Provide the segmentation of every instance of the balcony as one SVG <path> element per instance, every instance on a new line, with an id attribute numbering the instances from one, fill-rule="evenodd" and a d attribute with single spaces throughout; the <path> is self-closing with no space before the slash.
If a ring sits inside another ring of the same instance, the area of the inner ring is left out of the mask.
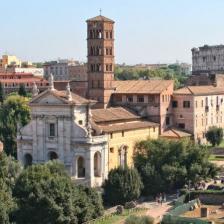
<path id="1" fill-rule="evenodd" d="M 205 111 L 206 113 L 209 112 L 209 106 L 205 106 Z"/>

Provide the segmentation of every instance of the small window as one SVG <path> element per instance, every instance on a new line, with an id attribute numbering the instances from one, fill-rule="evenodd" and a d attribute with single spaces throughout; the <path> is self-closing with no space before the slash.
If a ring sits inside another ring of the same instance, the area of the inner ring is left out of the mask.
<path id="1" fill-rule="evenodd" d="M 112 146 L 110 149 L 110 153 L 114 153 L 114 148 Z"/>
<path id="2" fill-rule="evenodd" d="M 122 137 L 124 137 L 124 131 L 122 131 Z"/>
<path id="3" fill-rule="evenodd" d="M 170 125 L 170 118 L 168 117 L 166 117 L 166 125 Z"/>
<path id="4" fill-rule="evenodd" d="M 133 97 L 132 96 L 128 96 L 127 98 L 127 102 L 133 102 Z"/>
<path id="5" fill-rule="evenodd" d="M 190 108 L 190 101 L 183 101 L 183 107 L 186 108 Z"/>
<path id="6" fill-rule="evenodd" d="M 81 120 L 78 121 L 79 125 L 83 125 L 83 121 Z"/>
<path id="7" fill-rule="evenodd" d="M 55 137 L 55 124 L 54 123 L 50 123 L 49 126 L 49 136 L 51 137 Z"/>
<path id="8" fill-rule="evenodd" d="M 113 136 L 113 133 L 110 133 L 110 137 L 112 140 Z"/>
<path id="9" fill-rule="evenodd" d="M 144 97 L 142 96 L 138 96 L 137 101 L 140 102 L 144 102 Z"/>
<path id="10" fill-rule="evenodd" d="M 156 130 L 155 126 L 154 128 L 153 126 L 153 132 L 157 131 Z"/>
<path id="11" fill-rule="evenodd" d="M 172 106 L 173 108 L 177 108 L 178 106 L 178 102 L 176 101 L 172 101 Z"/>
<path id="12" fill-rule="evenodd" d="M 179 123 L 178 126 L 179 128 L 184 129 L 185 129 L 185 124 L 183 123 Z"/>

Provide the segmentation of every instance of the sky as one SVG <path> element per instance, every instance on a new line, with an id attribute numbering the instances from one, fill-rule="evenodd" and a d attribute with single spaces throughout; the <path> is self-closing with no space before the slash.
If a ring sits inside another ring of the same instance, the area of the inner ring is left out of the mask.
<path id="1" fill-rule="evenodd" d="M 82 61 L 86 61 L 87 48 L 86 37 L 86 19 L 99 15 L 100 8 L 103 15 L 115 21 L 115 59 L 116 63 L 136 64 L 139 63 L 171 63 L 177 61 L 191 63 L 191 48 L 206 45 L 224 44 L 224 0 L 0 0 L 0 55 L 7 53 L 16 55 L 23 60 L 34 61 L 39 61 L 54 60 L 60 58 L 71 58 Z"/>

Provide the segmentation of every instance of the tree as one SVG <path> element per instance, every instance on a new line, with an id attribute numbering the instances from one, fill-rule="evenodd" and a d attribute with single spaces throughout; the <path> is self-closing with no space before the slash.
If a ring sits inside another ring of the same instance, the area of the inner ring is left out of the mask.
<path id="1" fill-rule="evenodd" d="M 29 122 L 30 118 L 30 109 L 28 105 L 28 98 L 23 97 L 16 95 L 10 95 L 12 96 L 8 96 L 2 105 L 0 109 L 0 137 L 4 144 L 4 148 L 5 152 L 9 155 L 12 155 L 16 157 L 16 140 L 17 132 L 17 128 L 18 124 L 22 125 L 23 126 L 27 124 Z"/>
<path id="2" fill-rule="evenodd" d="M 10 216 L 12 212 L 15 208 L 16 206 L 15 202 L 12 197 L 12 190 L 15 184 L 15 182 L 22 170 L 22 168 L 20 164 L 12 157 L 7 157 L 4 153 L 0 153 L 0 223 L 4 223 L 6 224 L 10 223 Z"/>
<path id="3" fill-rule="evenodd" d="M 26 97 L 27 95 L 26 88 L 25 90 L 25 85 L 24 84 L 20 84 L 18 92 L 19 95 L 22 96 Z"/>
<path id="4" fill-rule="evenodd" d="M 0 84 L 0 103 L 3 103 L 4 99 L 4 92 L 3 87 L 1 81 Z"/>
<path id="5" fill-rule="evenodd" d="M 109 173 L 108 178 L 105 182 L 103 186 L 104 190 L 104 194 L 105 202 L 113 205 L 120 204 L 124 204 L 124 203 L 132 200 L 136 200 L 140 195 L 142 187 L 142 183 L 139 175 L 136 169 L 132 168 L 124 167 L 126 168 L 119 167 L 118 168 L 112 169 Z"/>
<path id="6" fill-rule="evenodd" d="M 160 192 L 166 192 L 174 190 L 182 187 L 190 180 L 193 184 L 204 178 L 214 177 L 216 175 L 217 171 L 216 167 L 208 161 L 210 151 L 206 147 L 200 146 L 189 141 L 173 141 L 162 139 L 158 140 L 148 140 L 140 142 L 137 146 L 137 151 L 134 160 L 135 166 L 139 172 L 141 176 L 143 183 L 144 187 L 143 192 L 146 195 L 156 194 Z"/>
<path id="7" fill-rule="evenodd" d="M 222 143 L 223 137 L 223 129 L 221 128 L 216 127 L 214 126 L 215 127 L 210 127 L 206 134 L 206 137 L 207 141 L 211 143 L 213 145 L 211 146 L 220 145 L 221 141 Z"/>
<path id="8" fill-rule="evenodd" d="M 33 224 L 38 224 L 40 223 L 45 224 L 49 223 L 64 224 L 75 224 L 82 223 L 96 217 L 100 214 L 99 208 L 100 198 L 98 202 L 92 199 L 97 197 L 94 191 L 90 193 L 84 188 L 74 186 L 63 165 L 55 161 L 52 161 L 45 164 L 32 165 L 24 170 L 17 180 L 13 193 L 14 196 L 18 204 L 18 209 L 13 214 L 13 221 L 19 224 L 21 223 L 26 224 L 30 223 L 31 219 Z M 102 209 L 102 202 L 101 207 Z"/>

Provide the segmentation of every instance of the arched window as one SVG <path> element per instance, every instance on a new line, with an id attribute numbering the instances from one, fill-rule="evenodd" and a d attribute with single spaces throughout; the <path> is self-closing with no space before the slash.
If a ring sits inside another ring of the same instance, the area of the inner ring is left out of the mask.
<path id="1" fill-rule="evenodd" d="M 85 163 L 84 158 L 80 156 L 79 158 L 78 156 L 77 163 L 77 172 L 78 170 L 77 174 L 78 178 L 82 178 L 85 177 Z"/>
<path id="2" fill-rule="evenodd" d="M 94 176 L 96 177 L 100 177 L 101 175 L 101 154 L 100 152 L 96 152 L 94 155 Z"/>
<path id="3" fill-rule="evenodd" d="M 127 156 L 128 146 L 124 145 L 122 145 L 119 150 L 119 165 L 124 168 L 126 165 L 127 167 Z"/>
<path id="4" fill-rule="evenodd" d="M 58 159 L 58 156 L 56 152 L 52 151 L 48 153 L 48 159 L 50 160 L 54 160 Z"/>
<path id="5" fill-rule="evenodd" d="M 32 156 L 28 153 L 24 155 L 24 166 L 28 166 L 32 165 Z"/>

